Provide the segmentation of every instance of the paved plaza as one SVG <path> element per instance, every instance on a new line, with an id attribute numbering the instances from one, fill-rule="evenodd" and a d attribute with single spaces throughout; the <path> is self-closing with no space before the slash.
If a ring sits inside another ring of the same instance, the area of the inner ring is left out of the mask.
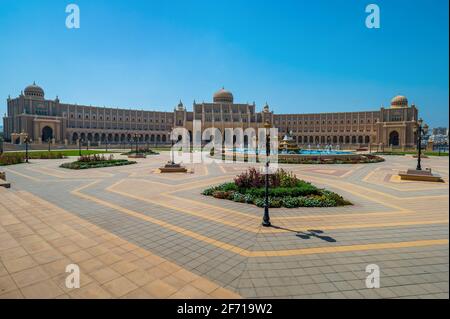
<path id="1" fill-rule="evenodd" d="M 155 170 L 169 159 L 169 153 L 137 159 L 138 164 L 129 166 L 75 171 L 59 168 L 60 163 L 73 160 L 34 160 L 30 163 L 4 167 L 11 189 L 0 188 L 0 298 L 267 298 L 449 298 L 449 257 L 448 224 L 449 216 L 448 157 L 431 157 L 423 160 L 423 167 L 430 167 L 444 178 L 445 183 L 402 181 L 396 175 L 398 171 L 416 167 L 412 156 L 390 156 L 383 163 L 355 165 L 280 165 L 302 179 L 340 194 L 352 202 L 353 206 L 325 208 L 270 209 L 273 227 L 263 228 L 261 224 L 263 210 L 255 206 L 202 196 L 201 191 L 206 187 L 227 181 L 254 164 L 243 163 L 225 164 L 190 164 L 188 174 L 159 174 Z M 78 264 L 81 270 L 81 288 L 68 290 L 65 285 L 67 264 Z M 366 267 L 371 263 L 380 267 L 380 289 L 366 289 Z"/>

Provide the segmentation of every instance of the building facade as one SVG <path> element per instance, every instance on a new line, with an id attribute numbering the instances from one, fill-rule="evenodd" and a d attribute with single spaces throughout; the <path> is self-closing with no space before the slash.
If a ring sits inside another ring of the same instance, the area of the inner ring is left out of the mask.
<path id="1" fill-rule="evenodd" d="M 79 140 L 95 143 L 110 143 L 114 144 L 127 143 L 135 133 L 141 134 L 140 141 L 155 144 L 170 144 L 170 133 L 173 128 L 183 127 L 192 132 L 194 119 L 201 121 L 202 129 L 214 127 L 223 132 L 225 128 L 262 128 L 267 121 L 278 129 L 280 136 L 290 131 L 295 141 L 301 145 L 325 145 L 357 146 L 378 145 L 398 147 L 414 147 L 416 122 L 418 118 L 418 111 L 415 105 L 408 105 L 407 97 L 401 96 L 394 97 L 389 108 L 382 107 L 373 111 L 306 114 L 274 114 L 267 104 L 258 112 L 255 104 L 236 104 L 232 93 L 223 88 L 214 94 L 212 103 L 193 103 L 192 110 L 188 112 L 181 101 L 172 112 L 161 112 L 102 107 L 62 103 L 57 96 L 54 100 L 45 99 L 45 94 L 42 88 L 34 84 L 29 86 L 16 98 L 7 98 L 7 113 L 3 119 L 5 139 L 18 144 L 23 142 L 23 138 L 26 134 L 36 143 L 48 142 L 74 144 Z"/>

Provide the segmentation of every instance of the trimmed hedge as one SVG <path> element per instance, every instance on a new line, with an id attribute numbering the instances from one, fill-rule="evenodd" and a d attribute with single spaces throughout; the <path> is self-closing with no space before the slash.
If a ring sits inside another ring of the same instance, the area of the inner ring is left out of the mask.
<path id="1" fill-rule="evenodd" d="M 88 162 L 83 162 L 79 161 L 68 163 L 64 163 L 60 165 L 60 167 L 70 169 L 77 169 L 75 170 L 81 169 L 100 168 L 105 167 L 120 166 L 134 164 L 137 162 L 133 161 L 124 160 L 118 159 L 120 160 L 108 160 L 104 161 Z"/>
<path id="2" fill-rule="evenodd" d="M 17 164 L 24 163 L 26 159 L 26 152 L 10 152 L 8 153 L 3 153 L 0 157 L 0 166 L 12 165 Z M 28 159 L 60 159 L 65 158 L 64 154 L 61 152 L 28 152 Z"/>

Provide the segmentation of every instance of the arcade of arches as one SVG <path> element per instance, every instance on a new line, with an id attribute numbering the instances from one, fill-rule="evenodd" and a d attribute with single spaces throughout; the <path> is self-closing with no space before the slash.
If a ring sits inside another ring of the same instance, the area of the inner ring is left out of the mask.
<path id="1" fill-rule="evenodd" d="M 193 132 L 194 120 L 200 121 L 202 130 L 214 127 L 223 132 L 225 128 L 252 128 L 256 130 L 263 127 L 267 121 L 277 128 L 281 139 L 288 131 L 299 145 L 322 145 L 365 146 L 369 144 L 398 147 L 416 147 L 414 129 L 417 125 L 418 110 L 414 104 L 409 105 L 406 97 L 400 95 L 393 98 L 388 108 L 381 107 L 372 111 L 301 114 L 275 114 L 267 103 L 258 111 L 255 103 L 235 103 L 233 93 L 224 89 L 217 91 L 213 96 L 212 102 L 192 103 L 192 110 L 188 111 L 181 101 L 172 112 L 150 111 L 90 106 L 63 103 L 58 99 L 46 99 L 44 90 L 34 83 L 25 89 L 18 97 L 7 99 L 7 115 L 3 118 L 5 139 L 20 143 L 19 134 L 26 133 L 33 141 L 42 142 L 52 139 L 57 143 L 75 144 L 79 140 L 95 143 L 127 143 L 135 133 L 140 134 L 140 142 L 159 144 L 170 144 L 170 136 L 172 129 L 181 127 Z"/>

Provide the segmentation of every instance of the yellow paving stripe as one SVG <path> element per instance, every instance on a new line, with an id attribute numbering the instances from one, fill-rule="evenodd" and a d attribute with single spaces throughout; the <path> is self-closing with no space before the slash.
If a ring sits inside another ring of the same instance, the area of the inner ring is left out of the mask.
<path id="1" fill-rule="evenodd" d="M 123 181 L 119 181 L 106 189 L 108 191 L 124 196 L 163 207 L 176 211 L 189 214 L 200 218 L 209 220 L 250 232 L 257 233 L 260 231 L 258 228 L 246 226 L 239 222 L 233 222 L 222 218 L 206 215 L 196 210 L 189 209 L 184 207 L 175 206 L 159 200 L 153 200 L 113 189 Z M 400 227 L 403 226 L 419 225 L 438 224 L 448 223 L 448 219 L 446 220 L 431 220 L 409 221 L 391 222 L 379 223 L 357 224 L 337 225 L 303 226 L 299 228 L 295 225 L 296 231 L 305 231 L 319 227 L 322 230 L 351 229 L 360 228 Z M 193 204 L 209 208 L 215 211 L 221 211 L 246 217 L 246 218 L 251 217 L 252 220 L 260 219 L 260 216 L 251 215 L 224 208 L 219 207 L 194 201 L 166 195 L 161 195 L 179 201 L 191 202 Z M 395 214 L 391 212 L 385 213 L 346 214 L 339 214 L 343 217 L 351 217 L 353 218 L 357 216 L 369 217 L 383 215 L 391 216 Z M 316 218 L 318 216 L 277 217 L 275 220 Z M 285 232 L 285 230 L 273 228 L 265 229 L 264 233 L 274 233 Z M 328 218 L 331 216 L 322 215 L 323 218 Z M 337 214 L 332 216 L 336 218 Z"/>
<path id="2" fill-rule="evenodd" d="M 82 190 L 98 182 L 94 182 L 72 191 L 74 195 L 81 197 L 122 212 L 129 215 L 158 225 L 195 239 L 201 241 L 246 257 L 275 256 L 286 256 L 310 254 L 343 252 L 354 251 L 380 249 L 384 249 L 438 245 L 448 244 L 448 239 L 432 240 L 405 242 L 358 245 L 327 247 L 308 248 L 288 250 L 264 251 L 251 251 L 226 243 L 213 239 L 186 229 L 134 211 L 80 192 Z"/>
<path id="3" fill-rule="evenodd" d="M 263 251 L 258 251 L 252 252 L 250 257 L 275 256 L 287 256 L 302 255 L 317 254 L 336 253 L 358 251 L 378 250 L 387 249 L 409 248 L 414 247 L 421 247 L 439 245 L 449 245 L 449 239 L 437 239 L 435 240 L 430 240 L 408 241 L 404 242 L 384 243 L 364 244 L 358 245 L 338 246 L 332 247 L 328 247 L 320 248 L 322 247 L 290 250 L 274 251 L 265 252 Z"/>
<path id="4" fill-rule="evenodd" d="M 23 174 L 9 168 L 5 170 L 8 172 L 20 176 L 34 181 L 39 182 L 42 180 L 28 175 Z"/>

